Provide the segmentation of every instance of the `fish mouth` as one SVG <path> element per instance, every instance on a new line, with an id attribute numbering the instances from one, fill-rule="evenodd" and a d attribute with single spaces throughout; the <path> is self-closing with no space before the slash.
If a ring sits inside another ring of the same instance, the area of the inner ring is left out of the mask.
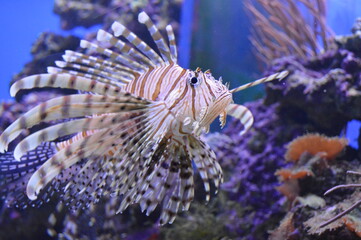
<path id="1" fill-rule="evenodd" d="M 225 111 L 226 107 L 232 102 L 232 95 L 230 92 L 226 92 L 222 94 L 211 103 L 206 109 L 204 113 L 201 117 L 199 121 L 199 127 L 207 129 L 212 122 L 221 114 Z"/>

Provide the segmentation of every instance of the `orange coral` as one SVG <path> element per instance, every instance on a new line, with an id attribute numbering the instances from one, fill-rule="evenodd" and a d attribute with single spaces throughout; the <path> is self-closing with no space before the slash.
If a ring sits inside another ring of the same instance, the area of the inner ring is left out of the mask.
<path id="1" fill-rule="evenodd" d="M 355 233 L 358 237 L 361 237 L 361 229 L 360 222 L 355 220 L 353 217 L 350 216 L 346 216 L 342 218 L 343 223 L 344 223 L 348 230 Z"/>
<path id="2" fill-rule="evenodd" d="M 275 188 L 287 198 L 290 203 L 292 203 L 299 194 L 300 191 L 298 181 L 299 180 L 291 179 L 287 181 L 286 181 L 281 185 Z"/>
<path id="3" fill-rule="evenodd" d="M 288 144 L 287 149 L 285 156 L 286 160 L 295 162 L 298 161 L 303 153 L 307 152 L 312 155 L 322 154 L 322 157 L 329 160 L 335 158 L 344 148 L 348 143 L 347 139 L 344 138 L 334 137 L 331 138 L 323 135 L 317 134 L 307 134 L 297 138 Z"/>
<path id="4" fill-rule="evenodd" d="M 312 171 L 306 169 L 293 171 L 288 169 L 281 169 L 277 171 L 276 171 L 275 175 L 279 176 L 281 181 L 284 181 L 292 179 L 301 179 L 307 176 L 311 176 L 315 175 L 312 172 Z"/>

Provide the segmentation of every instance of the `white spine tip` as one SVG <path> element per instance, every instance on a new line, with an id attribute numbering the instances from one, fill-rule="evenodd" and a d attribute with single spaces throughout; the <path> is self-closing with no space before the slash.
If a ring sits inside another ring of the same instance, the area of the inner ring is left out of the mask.
<path id="1" fill-rule="evenodd" d="M 14 156 L 15 160 L 20 162 L 21 160 L 22 154 L 18 152 L 20 151 L 17 149 L 15 149 Z"/>
<path id="2" fill-rule="evenodd" d="M 66 62 L 60 61 L 55 61 L 55 65 L 61 68 L 67 67 L 66 66 Z"/>
<path id="3" fill-rule="evenodd" d="M 74 58 L 68 55 L 63 55 L 62 57 L 64 61 L 69 62 L 73 62 L 74 60 Z"/>
<path id="4" fill-rule="evenodd" d="M 10 91 L 10 95 L 11 97 L 15 97 L 16 94 L 18 90 L 16 86 L 16 83 L 15 83 L 11 86 Z"/>
<path id="5" fill-rule="evenodd" d="M 59 72 L 57 68 L 53 67 L 47 67 L 47 72 L 50 74 L 55 74 Z"/>
<path id="6" fill-rule="evenodd" d="M 65 50 L 65 55 L 70 56 L 71 56 L 75 53 L 73 51 L 69 50 Z"/>
<path id="7" fill-rule="evenodd" d="M 145 22 L 149 20 L 149 17 L 144 11 L 142 12 L 138 15 L 138 20 L 139 22 L 144 24 Z"/>
<path id="8" fill-rule="evenodd" d="M 285 71 L 281 72 L 280 77 L 279 75 L 280 80 L 281 80 L 286 77 L 289 73 L 286 69 Z"/>
<path id="9" fill-rule="evenodd" d="M 171 25 L 167 25 L 166 28 L 167 31 L 169 32 L 173 30 Z"/>
<path id="10" fill-rule="evenodd" d="M 80 47 L 84 48 L 88 48 L 90 44 L 91 43 L 85 40 L 81 40 L 80 43 Z"/>
<path id="11" fill-rule="evenodd" d="M 1 139 L 0 148 L 0 153 L 5 153 L 7 151 L 7 147 L 4 141 L 2 140 Z"/>
<path id="12" fill-rule="evenodd" d="M 105 31 L 101 29 L 99 31 L 98 29 L 97 36 L 97 40 L 101 42 L 102 41 L 107 41 L 108 39 L 108 33 Z"/>
<path id="13" fill-rule="evenodd" d="M 118 37 L 123 34 L 124 30 L 126 29 L 123 25 L 118 22 L 114 22 L 111 27 L 115 36 Z"/>
<path id="14" fill-rule="evenodd" d="M 27 185 L 26 190 L 26 194 L 30 200 L 36 200 L 37 198 L 37 196 L 42 187 L 40 183 L 41 182 L 41 178 L 38 171 L 40 170 L 38 169 L 30 178 Z"/>
<path id="15" fill-rule="evenodd" d="M 35 191 L 31 188 L 28 187 L 27 190 L 27 195 L 30 200 L 32 200 L 32 201 L 37 199 L 37 197 Z"/>

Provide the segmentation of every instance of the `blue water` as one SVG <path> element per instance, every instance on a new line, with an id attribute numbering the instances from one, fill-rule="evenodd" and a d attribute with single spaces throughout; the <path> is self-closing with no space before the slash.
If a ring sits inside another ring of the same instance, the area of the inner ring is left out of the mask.
<path id="1" fill-rule="evenodd" d="M 71 31 L 63 31 L 60 27 L 60 18 L 53 13 L 54 1 L 48 0 L 18 0 L 14 1 L 0 0 L 0 28 L 1 26 L 0 40 L 0 101 L 10 99 L 9 90 L 9 83 L 13 75 L 21 71 L 24 65 L 32 59 L 30 52 L 32 44 L 40 33 L 45 31 L 49 31 L 64 35 L 68 35 L 72 34 L 81 37 L 87 32 L 93 30 L 93 26 L 91 29 L 85 29 L 81 27 L 75 29 Z M 95 28 L 100 28 L 100 26 L 95 26 Z"/>
<path id="2" fill-rule="evenodd" d="M 0 17 L 1 30 L 0 39 L 0 67 L 1 65 L 0 72 L 0 101 L 11 97 L 8 92 L 9 87 L 8 85 L 13 75 L 19 72 L 25 63 L 31 60 L 30 50 L 32 43 L 42 31 L 53 31 L 59 29 L 59 19 L 52 13 L 53 1 L 46 0 L 42 1 L 19 0 L 13 1 L 1 0 Z"/>
<path id="3" fill-rule="evenodd" d="M 181 19 L 182 23 L 180 27 L 180 35 L 181 37 L 178 44 L 179 54 L 179 65 L 183 67 L 184 68 L 189 68 L 190 63 L 191 39 L 192 41 L 191 35 L 192 37 L 192 28 L 190 27 L 193 21 L 193 14 L 192 14 L 194 10 L 193 5 L 194 7 L 194 0 L 184 0 L 182 7 Z"/>

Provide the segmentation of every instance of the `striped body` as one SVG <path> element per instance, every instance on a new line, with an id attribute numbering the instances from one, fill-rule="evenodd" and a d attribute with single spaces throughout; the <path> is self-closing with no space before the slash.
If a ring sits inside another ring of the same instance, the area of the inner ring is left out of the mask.
<path id="1" fill-rule="evenodd" d="M 84 93 L 55 98 L 40 104 L 22 116 L 5 130 L 0 137 L 0 152 L 6 151 L 10 142 L 17 138 L 22 131 L 42 122 L 67 119 L 67 121 L 42 129 L 28 136 L 17 145 L 14 151 L 14 159 L 37 164 L 30 164 L 25 178 L 20 178 L 8 164 L 18 167 L 20 163 L 7 163 L 10 155 L 6 154 L 6 165 L 0 173 L 6 176 L 1 183 L 7 194 L 15 192 L 25 184 L 27 197 L 34 201 L 46 201 L 52 191 L 62 191 L 66 202 L 73 208 L 88 207 L 99 201 L 103 194 L 123 198 L 117 212 L 121 212 L 131 204 L 139 203 L 142 210 L 149 214 L 154 210 L 159 203 L 163 203 L 160 224 L 173 223 L 179 209 L 187 211 L 194 196 L 193 161 L 203 181 L 207 202 L 210 195 L 210 181 L 218 188 L 223 179 L 221 167 L 216 160 L 214 152 L 198 136 L 203 132 L 207 132 L 211 123 L 219 116 L 223 127 L 227 114 L 239 119 L 244 126 L 243 134 L 252 126 L 253 116 L 245 106 L 232 104 L 232 93 L 257 84 L 284 77 L 287 73 L 283 72 L 231 90 L 220 81 L 216 80 L 209 71 L 183 69 L 177 65 L 177 51 L 172 27 L 167 25 L 168 45 L 144 11 L 139 16 L 139 21 L 146 25 L 161 55 L 159 55 L 133 33 L 117 22 L 112 25 L 113 35 L 102 30 L 98 32 L 97 38 L 100 43 L 110 43 L 116 50 L 106 49 L 97 44 L 82 40 L 81 46 L 102 55 L 105 59 L 71 51 L 66 51 L 63 61 L 56 61 L 57 67 L 48 67 L 48 74 L 30 76 L 16 82 L 9 91 L 13 97 L 20 89 L 48 87 L 77 89 Z M 55 143 L 59 137 L 72 136 L 69 140 Z M 40 150 L 48 154 L 38 154 L 35 159 L 33 152 Z M 124 37 L 131 45 L 118 39 L 118 35 Z M 5 187 L 11 181 L 11 189 Z M 54 153 L 51 157 L 48 153 Z"/>

